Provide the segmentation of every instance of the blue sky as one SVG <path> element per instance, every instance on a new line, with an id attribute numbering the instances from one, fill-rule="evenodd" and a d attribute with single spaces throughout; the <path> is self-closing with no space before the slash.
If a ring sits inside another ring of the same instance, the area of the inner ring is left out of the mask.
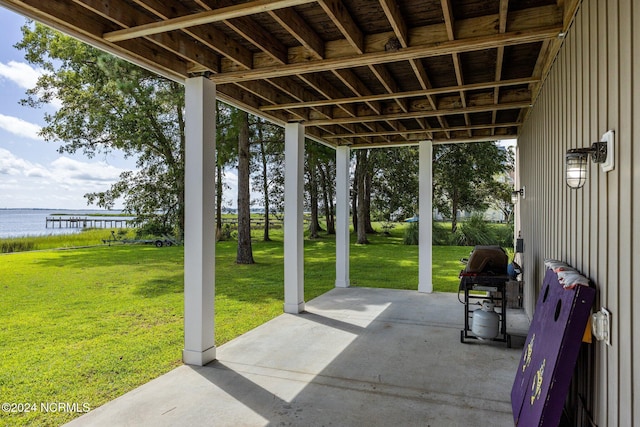
<path id="1" fill-rule="evenodd" d="M 25 97 L 25 91 L 34 86 L 40 72 L 25 61 L 23 53 L 12 47 L 23 38 L 20 29 L 27 19 L 0 6 L 0 27 L 2 31 L 2 41 L 0 45 L 0 208 L 96 209 L 96 205 L 87 205 L 84 193 L 106 190 L 115 182 L 122 171 L 135 169 L 135 159 L 125 159 L 120 153 L 89 159 L 83 156 L 57 153 L 60 142 L 45 142 L 38 134 L 40 127 L 45 124 L 44 114 L 55 112 L 55 106 L 48 106 L 42 109 L 36 109 L 20 106 L 19 101 Z M 225 206 L 237 206 L 237 170 L 226 170 L 225 183 L 229 186 L 225 190 L 223 198 Z M 122 208 L 121 203 L 114 208 Z M 252 193 L 252 198 L 259 196 Z"/>
<path id="2" fill-rule="evenodd" d="M 77 209 L 96 208 L 87 204 L 83 196 L 87 192 L 106 190 L 122 171 L 135 168 L 135 161 L 117 154 L 90 159 L 78 155 L 58 154 L 59 143 L 45 141 L 37 134 L 44 122 L 44 114 L 54 112 L 54 107 L 35 109 L 19 105 L 20 99 L 24 98 L 26 89 L 33 87 L 40 71 L 35 69 L 24 60 L 23 53 L 12 46 L 22 39 L 20 29 L 25 21 L 23 17 L 0 7 L 0 26 L 3 36 L 0 45 L 0 208 L 62 208 Z"/>

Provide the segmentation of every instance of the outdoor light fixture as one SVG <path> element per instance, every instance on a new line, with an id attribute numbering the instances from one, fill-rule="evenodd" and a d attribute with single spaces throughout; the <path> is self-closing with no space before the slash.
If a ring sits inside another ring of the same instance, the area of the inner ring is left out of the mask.
<path id="1" fill-rule="evenodd" d="M 519 199 L 519 197 L 525 198 L 525 187 L 523 186 L 520 190 L 516 190 L 511 193 L 511 200 L 513 204 L 517 203 Z"/>
<path id="2" fill-rule="evenodd" d="M 601 141 L 593 143 L 590 148 L 583 148 L 571 149 L 567 151 L 565 159 L 566 167 L 566 183 L 572 189 L 577 189 L 582 187 L 586 183 L 588 158 L 590 153 L 593 163 L 597 163 L 601 165 L 602 170 L 606 172 L 614 169 L 614 133 L 611 129 L 602 136 Z"/>

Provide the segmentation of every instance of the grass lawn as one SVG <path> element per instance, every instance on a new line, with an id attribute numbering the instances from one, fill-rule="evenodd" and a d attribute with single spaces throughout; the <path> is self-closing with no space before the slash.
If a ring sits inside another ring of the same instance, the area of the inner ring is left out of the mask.
<path id="1" fill-rule="evenodd" d="M 41 405 L 60 402 L 77 405 L 77 409 L 94 408 L 180 365 L 183 342 L 183 247 L 167 247 L 113 245 L 64 250 L 49 250 L 0 255 L 0 390 L 1 402 L 37 405 L 30 412 L 14 413 L 0 412 L 0 425 L 59 425 L 79 415 L 75 412 L 44 412 Z M 254 254 L 257 264 L 248 266 L 235 264 L 236 243 L 231 241 L 219 242 L 216 247 L 216 344 L 220 345 L 282 313 L 283 297 L 283 235 L 274 233 L 274 242 L 254 242 Z M 371 246 L 351 245 L 351 285 L 416 290 L 418 277 L 417 246 L 402 245 L 402 230 L 398 227 L 391 236 L 378 235 L 370 236 Z M 335 279 L 335 246 L 332 236 L 305 242 L 305 300 L 309 300 L 331 289 Z M 471 247 L 433 247 L 435 291 L 457 291 L 460 259 L 468 255 Z"/>

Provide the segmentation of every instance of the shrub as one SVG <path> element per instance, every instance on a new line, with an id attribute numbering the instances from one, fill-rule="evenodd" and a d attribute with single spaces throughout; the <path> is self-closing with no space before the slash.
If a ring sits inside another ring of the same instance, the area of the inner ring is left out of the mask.
<path id="1" fill-rule="evenodd" d="M 405 229 L 403 241 L 404 245 L 418 245 L 419 239 L 419 222 L 412 222 Z"/>
<path id="2" fill-rule="evenodd" d="M 492 227 L 491 229 L 492 233 L 495 237 L 495 242 L 499 245 L 506 248 L 512 248 L 514 244 L 514 230 L 512 226 L 501 226 L 497 227 Z"/>
<path id="3" fill-rule="evenodd" d="M 35 248 L 35 244 L 33 241 L 25 239 L 8 239 L 10 240 L 3 241 L 0 247 L 0 253 L 9 253 L 27 251 L 33 250 Z"/>
<path id="4" fill-rule="evenodd" d="M 459 224 L 454 237 L 457 245 L 463 246 L 486 245 L 497 244 L 494 237 L 491 232 L 488 225 L 484 220 L 482 216 L 478 214 L 473 214 L 470 219 Z"/>
<path id="5" fill-rule="evenodd" d="M 432 226 L 432 244 L 438 246 L 446 246 L 453 245 L 452 238 L 452 234 L 450 230 L 450 225 L 448 226 L 442 223 L 433 221 Z"/>
<path id="6" fill-rule="evenodd" d="M 154 236 L 171 235 L 172 231 L 171 227 L 158 221 L 153 220 L 149 220 L 140 227 L 136 229 L 136 238 L 140 239 L 149 236 Z"/>

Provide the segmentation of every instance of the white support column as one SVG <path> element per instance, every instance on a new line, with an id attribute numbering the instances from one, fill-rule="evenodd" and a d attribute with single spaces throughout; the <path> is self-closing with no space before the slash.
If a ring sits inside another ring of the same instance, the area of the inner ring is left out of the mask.
<path id="1" fill-rule="evenodd" d="M 184 364 L 203 366 L 216 358 L 216 351 L 214 335 L 215 261 L 215 192 L 216 106 L 216 85 L 206 77 L 195 77 L 185 80 L 185 134 L 186 138 L 185 157 L 185 211 L 184 264 L 184 329 L 185 341 L 183 353 Z"/>
<path id="2" fill-rule="evenodd" d="M 289 313 L 300 313 L 305 309 L 304 294 L 303 212 L 304 190 L 304 126 L 299 123 L 288 123 L 285 127 L 285 185 L 284 208 L 284 281 L 284 312 Z"/>
<path id="3" fill-rule="evenodd" d="M 428 293 L 433 292 L 432 273 L 432 223 L 433 219 L 432 210 L 432 157 L 433 149 L 431 141 L 422 141 L 419 146 L 419 278 L 418 291 Z"/>
<path id="4" fill-rule="evenodd" d="M 344 146 L 336 147 L 336 276 L 335 287 L 350 287 L 349 274 L 349 260 L 350 248 L 349 225 L 349 177 L 350 151 L 349 147 Z"/>

